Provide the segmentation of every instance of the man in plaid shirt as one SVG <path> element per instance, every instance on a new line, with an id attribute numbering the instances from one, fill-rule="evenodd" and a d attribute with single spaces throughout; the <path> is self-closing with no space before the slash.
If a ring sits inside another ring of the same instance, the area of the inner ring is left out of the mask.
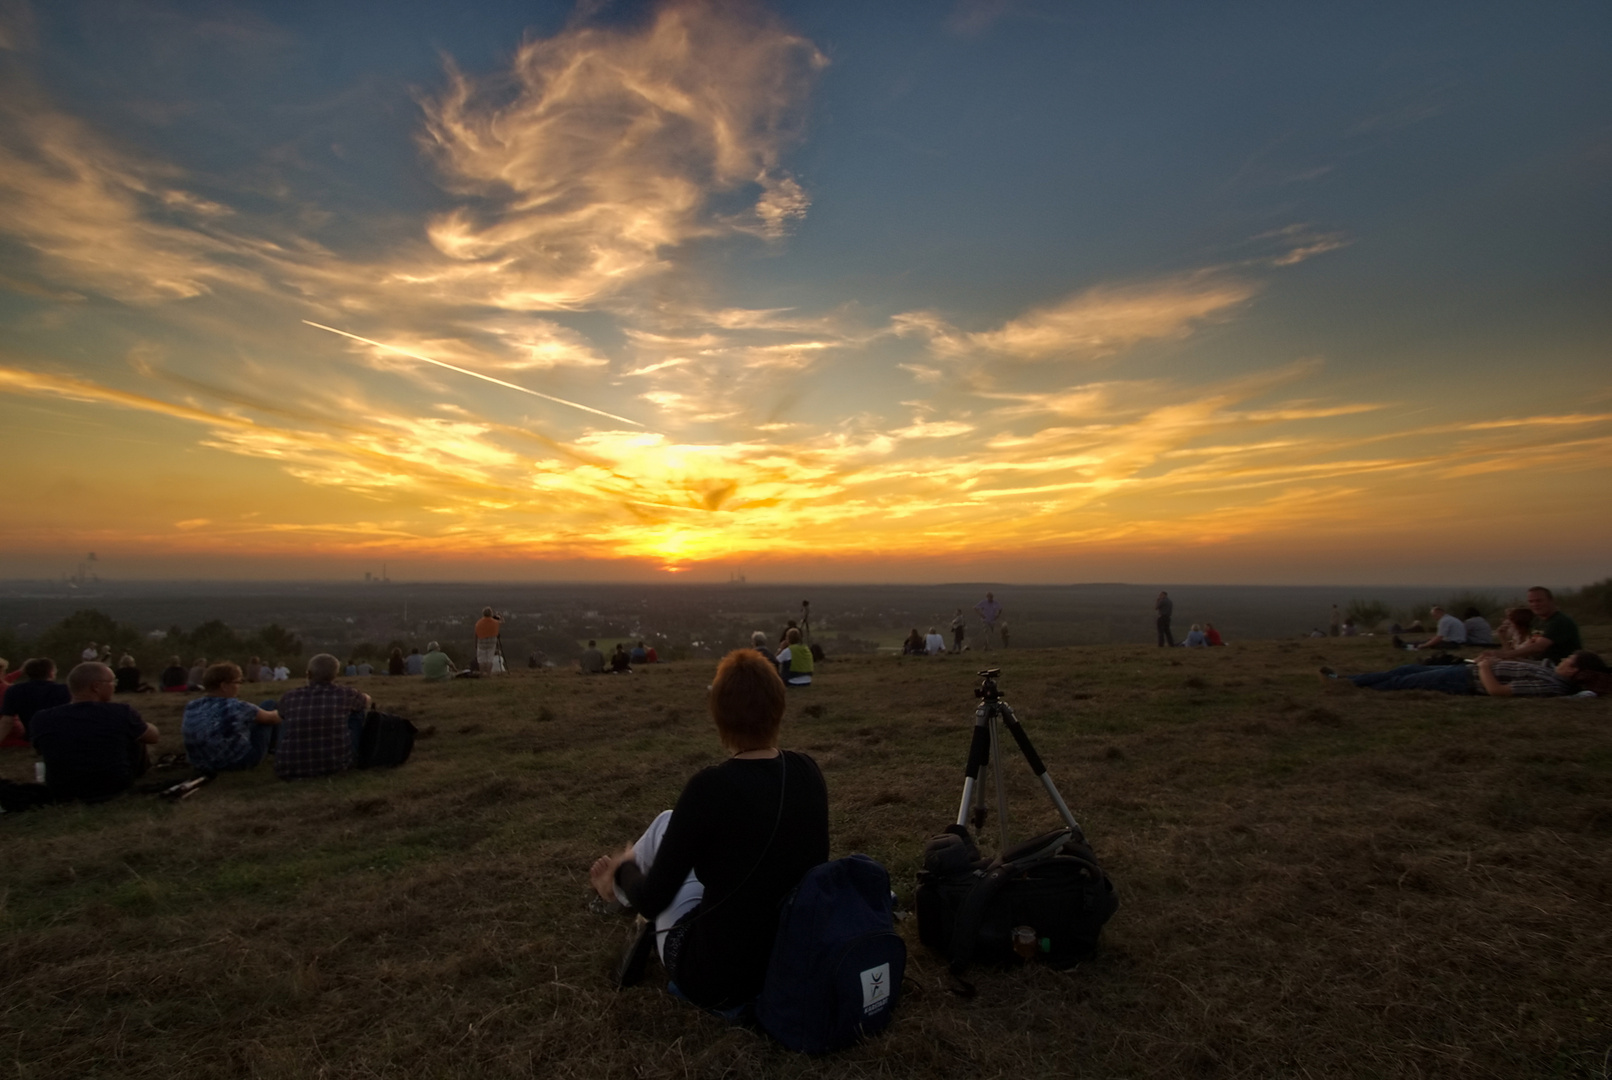
<path id="1" fill-rule="evenodd" d="M 1516 696 L 1539 697 L 1575 695 L 1592 684 L 1601 685 L 1609 670 L 1608 665 L 1596 654 L 1581 650 L 1555 664 L 1484 657 L 1474 665 L 1406 665 L 1388 671 L 1340 677 L 1358 686 L 1382 690 L 1424 689 L 1453 694 L 1485 694 L 1498 697 Z M 1341 678 L 1330 668 L 1321 668 L 1324 681 Z"/>
<path id="2" fill-rule="evenodd" d="M 275 772 L 282 780 L 322 776 L 344 771 L 352 766 L 370 696 L 350 687 L 335 684 L 334 680 L 341 668 L 340 661 L 331 654 L 318 654 L 310 660 L 307 668 L 308 685 L 291 690 L 280 698 L 281 734 L 275 761 Z"/>

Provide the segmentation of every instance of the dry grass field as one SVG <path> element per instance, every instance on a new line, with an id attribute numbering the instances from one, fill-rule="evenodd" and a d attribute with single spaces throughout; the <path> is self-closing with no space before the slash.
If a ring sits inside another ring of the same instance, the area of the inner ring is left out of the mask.
<path id="1" fill-rule="evenodd" d="M 662 664 L 623 678 L 541 671 L 433 687 L 410 680 L 364 679 L 382 706 L 434 729 L 404 769 L 284 785 L 267 769 L 223 778 L 176 806 L 138 795 L 101 807 L 62 807 L 0 818 L 0 1060 L 5 1077 L 1048 1077 L 1608 1077 L 1612 1024 L 1612 700 L 1506 701 L 1321 686 L 1315 666 L 1376 671 L 1398 659 L 1381 640 L 1299 640 L 1191 652 L 1127 646 L 998 653 L 1004 689 L 1116 882 L 1123 900 L 1098 959 L 1070 970 L 979 971 L 977 998 L 958 999 L 910 919 L 900 925 L 912 951 L 903 1006 L 886 1036 L 824 1060 L 801 1057 L 666 997 L 657 965 L 644 986 L 617 994 L 606 979 L 629 923 L 590 910 L 585 870 L 593 856 L 629 839 L 720 751 L 703 706 L 711 663 Z M 792 696 L 783 741 L 818 758 L 830 785 L 833 854 L 863 851 L 884 862 L 906 907 L 923 840 L 955 815 L 981 656 L 927 660 L 861 657 L 821 665 L 818 686 Z M 1026 836 L 1056 823 L 1049 803 L 1016 756 L 1007 760 L 1014 833 Z M 177 751 L 179 700 L 157 696 L 136 701 Z M 0 775 L 27 778 L 32 757 L 6 751 Z M 1592 647 L 1612 645 L 1605 629 L 1588 633 Z"/>

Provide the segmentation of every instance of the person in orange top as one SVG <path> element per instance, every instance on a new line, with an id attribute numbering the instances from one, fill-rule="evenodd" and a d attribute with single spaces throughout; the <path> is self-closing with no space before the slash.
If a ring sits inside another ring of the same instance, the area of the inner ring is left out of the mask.
<path id="1" fill-rule="evenodd" d="M 495 615 L 491 606 L 483 609 L 482 616 L 475 625 L 476 655 L 478 670 L 483 674 L 490 674 L 494 669 L 494 661 L 498 651 L 498 640 L 501 630 L 501 619 Z"/>

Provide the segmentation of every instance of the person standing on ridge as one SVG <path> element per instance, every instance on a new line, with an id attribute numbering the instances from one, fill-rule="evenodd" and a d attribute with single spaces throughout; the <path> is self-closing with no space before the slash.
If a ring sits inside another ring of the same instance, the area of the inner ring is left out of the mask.
<path id="1" fill-rule="evenodd" d="M 975 610 L 984 623 L 984 641 L 983 648 L 989 650 L 996 635 L 998 621 L 1003 613 L 1003 606 L 994 600 L 994 593 L 988 592 L 984 600 L 977 604 Z"/>
<path id="2" fill-rule="evenodd" d="M 474 628 L 477 669 L 483 675 L 492 675 L 499 646 L 499 636 L 501 632 L 501 619 L 495 615 L 492 607 L 485 607 Z"/>
<path id="3" fill-rule="evenodd" d="M 1173 612 L 1173 602 L 1169 597 L 1166 591 L 1161 590 L 1155 602 L 1156 620 L 1159 647 L 1174 647 L 1175 643 L 1171 631 L 1170 623 Z"/>

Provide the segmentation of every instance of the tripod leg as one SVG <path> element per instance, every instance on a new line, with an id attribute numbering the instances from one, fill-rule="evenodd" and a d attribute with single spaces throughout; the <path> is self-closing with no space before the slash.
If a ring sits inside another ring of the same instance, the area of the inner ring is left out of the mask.
<path id="1" fill-rule="evenodd" d="M 1033 773 L 1042 783 L 1064 822 L 1078 835 L 1083 836 L 1083 831 L 1059 792 L 1028 736 L 1016 719 L 1010 707 L 1004 703 L 999 706 L 1004 722 L 1027 761 Z"/>
<path id="2" fill-rule="evenodd" d="M 994 783 L 998 806 L 999 852 L 1008 850 L 1008 824 L 1007 805 L 998 732 L 994 712 L 990 715 L 989 738 L 992 761 Z"/>
<path id="3" fill-rule="evenodd" d="M 965 772 L 965 779 L 957 817 L 957 824 L 966 826 L 972 805 L 977 792 L 984 794 L 978 783 L 980 772 L 990 755 L 990 738 L 986 717 L 986 707 L 983 703 L 977 710 L 969 757 Z"/>

